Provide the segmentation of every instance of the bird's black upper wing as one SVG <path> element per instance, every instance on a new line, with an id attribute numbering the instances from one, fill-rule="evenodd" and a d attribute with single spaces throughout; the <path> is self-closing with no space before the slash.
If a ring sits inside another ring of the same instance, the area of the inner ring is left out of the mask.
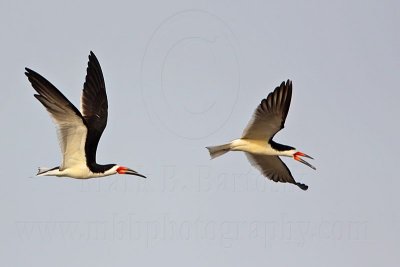
<path id="1" fill-rule="evenodd" d="M 108 112 L 108 103 L 104 79 L 102 71 L 99 62 L 93 52 L 90 52 L 87 70 L 87 73 L 81 99 L 81 111 L 88 128 L 88 134 L 85 147 L 88 163 L 92 164 L 96 162 L 96 153 L 99 140 L 107 124 Z"/>
<path id="2" fill-rule="evenodd" d="M 280 130 L 284 127 L 284 125 L 288 112 L 290 105 L 292 93 L 292 83 L 289 79 L 287 82 L 282 82 L 280 86 L 275 89 L 272 93 L 271 92 L 265 100 L 264 98 L 255 111 L 252 118 L 243 132 L 241 139 L 269 140 Z"/>

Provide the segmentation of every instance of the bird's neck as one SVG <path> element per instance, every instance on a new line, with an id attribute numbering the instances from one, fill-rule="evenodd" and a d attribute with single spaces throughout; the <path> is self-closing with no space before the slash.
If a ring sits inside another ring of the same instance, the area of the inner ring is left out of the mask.
<path id="1" fill-rule="evenodd" d="M 291 157 L 296 151 L 297 150 L 293 147 L 277 143 L 272 140 L 269 141 L 271 142 L 269 142 L 273 150 L 274 149 L 279 155 L 284 156 L 286 156 Z"/>
<path id="2" fill-rule="evenodd" d="M 278 151 L 286 151 L 295 150 L 295 148 L 290 146 L 285 145 L 277 143 L 272 140 L 269 141 L 269 142 L 272 148 Z"/>
<path id="3" fill-rule="evenodd" d="M 95 163 L 89 163 L 88 166 L 91 172 L 93 173 L 97 173 L 106 174 L 107 172 L 107 175 L 115 174 L 116 172 L 116 168 L 119 167 L 115 164 L 109 164 L 103 165 Z"/>

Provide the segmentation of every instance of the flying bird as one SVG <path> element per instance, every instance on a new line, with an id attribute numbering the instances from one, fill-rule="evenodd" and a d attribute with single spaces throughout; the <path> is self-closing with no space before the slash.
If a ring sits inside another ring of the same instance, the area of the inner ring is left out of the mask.
<path id="1" fill-rule="evenodd" d="M 90 52 L 86 76 L 81 97 L 81 104 L 80 111 L 53 85 L 41 75 L 29 68 L 25 68 L 25 74 L 33 87 L 37 93 L 33 95 L 41 102 L 51 116 L 57 127 L 58 138 L 63 158 L 61 165 L 53 168 L 47 168 L 39 167 L 38 176 L 62 176 L 80 179 L 85 179 L 106 176 L 116 174 L 127 174 L 139 176 L 145 178 L 145 176 L 129 168 L 115 164 L 111 164 L 101 165 L 96 163 L 96 151 L 101 136 L 107 124 L 108 110 L 108 102 L 103 74 L 99 63 L 93 52 Z"/>
<path id="2" fill-rule="evenodd" d="M 300 157 L 313 158 L 304 153 L 297 150 L 293 147 L 277 143 L 272 140 L 275 134 L 279 131 L 284 128 L 285 121 L 289 110 L 292 94 L 292 83 L 289 79 L 287 82 L 282 82 L 280 86 L 270 93 L 267 98 L 263 99 L 255 111 L 252 118 L 243 132 L 242 137 L 231 142 L 223 145 L 207 147 L 212 159 L 222 155 L 230 151 L 243 151 L 252 165 L 261 171 L 264 176 L 275 182 L 291 183 L 296 185 L 303 190 L 307 190 L 308 186 L 304 184 L 296 182 L 287 166 L 283 162 L 279 156 L 291 157 L 295 160 L 300 162 L 310 167 L 315 170 L 316 168 Z"/>

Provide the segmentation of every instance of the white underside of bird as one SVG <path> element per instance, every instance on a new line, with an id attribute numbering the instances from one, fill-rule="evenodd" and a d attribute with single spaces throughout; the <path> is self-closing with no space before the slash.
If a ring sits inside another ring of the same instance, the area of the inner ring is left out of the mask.
<path id="1" fill-rule="evenodd" d="M 295 153 L 300 151 L 295 150 L 291 150 L 281 151 L 275 149 L 265 140 L 258 140 L 240 139 L 236 139 L 224 145 L 207 147 L 209 150 L 211 157 L 214 158 L 222 155 L 230 151 L 240 151 L 245 152 L 256 155 L 273 156 L 280 156 L 293 157 Z"/>
<path id="2" fill-rule="evenodd" d="M 37 176 L 50 176 L 67 177 L 79 179 L 83 179 L 96 178 L 112 175 L 118 173 L 118 168 L 121 166 L 115 166 L 108 170 L 103 173 L 94 173 L 84 164 L 77 164 L 70 167 L 62 169 L 58 168 L 53 168 L 41 167 L 40 166 L 38 171 Z"/>
<path id="3" fill-rule="evenodd" d="M 235 139 L 237 140 L 233 140 L 230 144 L 230 150 L 235 151 L 240 151 L 247 152 L 253 154 L 272 156 L 284 156 L 291 157 L 293 154 L 293 152 L 289 150 L 290 151 L 280 151 L 273 149 L 271 145 L 265 140 L 259 140 L 239 139 Z"/>

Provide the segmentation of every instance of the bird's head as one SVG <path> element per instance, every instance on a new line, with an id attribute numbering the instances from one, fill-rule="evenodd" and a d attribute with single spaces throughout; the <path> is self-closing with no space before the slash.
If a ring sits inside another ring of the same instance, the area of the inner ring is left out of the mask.
<path id="1" fill-rule="evenodd" d="M 300 157 L 304 157 L 308 158 L 313 159 L 312 157 L 302 152 L 295 150 L 293 150 L 293 154 L 292 155 L 293 159 L 298 161 L 306 165 L 315 170 L 317 169 L 312 165 Z"/>
<path id="2" fill-rule="evenodd" d="M 115 166 L 115 172 L 119 174 L 126 174 L 139 176 L 143 178 L 145 178 L 147 177 L 127 167 L 116 165 Z"/>

